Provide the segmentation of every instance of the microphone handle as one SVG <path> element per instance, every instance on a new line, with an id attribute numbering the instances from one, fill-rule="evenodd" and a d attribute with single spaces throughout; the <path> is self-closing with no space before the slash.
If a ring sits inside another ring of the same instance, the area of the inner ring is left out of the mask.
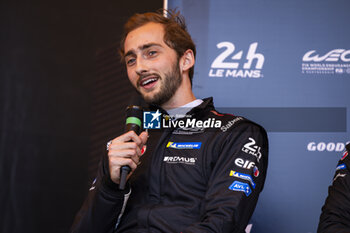
<path id="1" fill-rule="evenodd" d="M 126 182 L 126 178 L 127 176 L 131 170 L 131 168 L 129 166 L 125 165 L 126 166 L 122 166 L 121 169 L 120 179 L 119 188 L 120 190 L 124 190 L 125 188 Z"/>
<path id="2" fill-rule="evenodd" d="M 131 169 L 128 165 L 126 165 L 121 167 L 120 175 L 120 179 L 119 188 L 120 190 L 124 190 L 125 188 L 127 175 L 130 173 Z M 126 125 L 126 132 L 127 132 L 131 130 L 135 132 L 136 134 L 140 134 L 139 133 L 141 129 L 138 124 L 130 123 Z"/>

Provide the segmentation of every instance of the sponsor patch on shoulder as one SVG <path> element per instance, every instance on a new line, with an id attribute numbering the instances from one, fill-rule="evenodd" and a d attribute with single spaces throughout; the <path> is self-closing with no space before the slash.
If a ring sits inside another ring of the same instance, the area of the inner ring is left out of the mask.
<path id="1" fill-rule="evenodd" d="M 245 196 L 249 196 L 251 193 L 252 192 L 250 187 L 249 184 L 237 181 L 234 181 L 229 187 L 229 189 L 233 191 L 238 191 L 243 192 L 247 195 Z"/>
<path id="2" fill-rule="evenodd" d="M 235 165 L 241 168 L 248 169 L 248 170 L 254 167 L 255 167 L 255 163 L 249 160 L 246 160 L 241 158 L 237 158 L 235 161 Z"/>
<path id="3" fill-rule="evenodd" d="M 245 118 L 239 117 L 238 117 L 234 118 L 234 119 L 227 122 L 226 125 L 225 125 L 220 128 L 222 131 L 223 132 L 225 132 L 239 121 L 243 120 Z"/>
<path id="4" fill-rule="evenodd" d="M 236 171 L 231 170 L 230 172 L 230 176 L 236 177 L 241 179 L 246 180 L 250 182 L 253 188 L 254 189 L 256 185 L 251 176 L 247 174 L 241 173 L 240 173 Z"/>
<path id="5" fill-rule="evenodd" d="M 336 169 L 337 170 L 341 170 L 346 169 L 346 165 L 345 164 L 341 164 L 337 166 Z"/>
<path id="6" fill-rule="evenodd" d="M 248 154 L 252 155 L 256 157 L 258 162 L 260 162 L 261 156 L 262 158 L 262 153 L 260 152 L 261 148 L 261 147 L 257 145 L 255 139 L 254 139 L 250 137 L 248 138 L 249 142 L 248 142 L 243 146 L 242 151 Z"/>
<path id="7" fill-rule="evenodd" d="M 260 176 L 259 175 L 259 171 L 257 166 L 256 165 L 253 169 L 254 175 L 256 177 Z"/>
<path id="8" fill-rule="evenodd" d="M 340 159 L 343 160 L 347 157 L 348 153 L 348 151 L 345 151 L 343 154 L 342 158 Z"/>

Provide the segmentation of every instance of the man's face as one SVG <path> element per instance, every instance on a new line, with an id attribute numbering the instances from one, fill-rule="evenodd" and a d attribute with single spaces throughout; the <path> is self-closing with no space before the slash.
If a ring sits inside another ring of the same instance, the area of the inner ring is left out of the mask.
<path id="1" fill-rule="evenodd" d="M 179 66 L 179 61 L 176 52 L 164 42 L 164 30 L 162 25 L 157 23 L 147 23 L 147 24 L 136 29 L 130 32 L 127 36 L 124 44 L 125 58 L 128 76 L 133 85 L 143 97 L 146 102 L 161 105 L 169 101 L 182 82 L 182 78 Z"/>

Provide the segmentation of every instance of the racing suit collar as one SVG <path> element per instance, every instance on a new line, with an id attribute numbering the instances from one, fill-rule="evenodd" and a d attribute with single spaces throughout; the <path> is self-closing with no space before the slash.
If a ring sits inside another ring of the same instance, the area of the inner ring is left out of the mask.
<path id="1" fill-rule="evenodd" d="M 200 118 L 202 114 L 203 115 L 206 115 L 206 113 L 212 110 L 214 110 L 213 99 L 213 97 L 210 97 L 202 99 L 203 101 L 201 104 L 191 109 L 187 114 L 188 115 L 190 115 L 195 116 Z M 167 111 L 160 107 L 161 106 L 151 104 L 149 107 L 151 111 L 155 111 L 159 109 L 159 111 L 163 114 L 168 115 Z"/>

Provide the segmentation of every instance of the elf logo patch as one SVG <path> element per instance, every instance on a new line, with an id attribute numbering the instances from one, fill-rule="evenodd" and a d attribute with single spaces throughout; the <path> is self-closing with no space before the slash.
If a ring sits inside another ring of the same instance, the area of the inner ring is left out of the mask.
<path id="1" fill-rule="evenodd" d="M 255 163 L 251 161 L 242 159 L 243 158 L 237 158 L 235 161 L 235 165 L 241 168 L 247 169 L 251 169 L 251 168 L 255 167 Z"/>

